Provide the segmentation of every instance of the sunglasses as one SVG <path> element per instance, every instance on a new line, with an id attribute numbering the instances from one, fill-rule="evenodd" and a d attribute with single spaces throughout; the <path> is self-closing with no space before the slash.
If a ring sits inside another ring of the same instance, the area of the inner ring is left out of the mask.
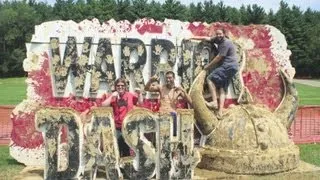
<path id="1" fill-rule="evenodd" d="M 125 87 L 125 85 L 116 85 L 116 87 Z"/>

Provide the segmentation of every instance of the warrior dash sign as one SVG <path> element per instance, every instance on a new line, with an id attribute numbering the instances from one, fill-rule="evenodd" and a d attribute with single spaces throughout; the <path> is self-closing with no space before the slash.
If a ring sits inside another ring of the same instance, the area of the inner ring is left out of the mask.
<path id="1" fill-rule="evenodd" d="M 192 23 L 173 20 L 167 20 L 160 22 L 148 19 L 141 19 L 132 24 L 127 21 L 117 22 L 113 20 L 101 24 L 95 19 L 91 21 L 85 20 L 77 24 L 72 21 L 57 21 L 47 22 L 35 27 L 35 32 L 30 43 L 27 44 L 27 57 L 24 61 L 24 68 L 28 73 L 27 88 L 27 98 L 15 108 L 12 115 L 13 127 L 10 153 L 18 161 L 28 165 L 35 165 L 54 164 L 45 168 L 45 176 L 59 178 L 63 177 L 70 178 L 83 174 L 91 178 L 95 168 L 99 166 L 106 166 L 107 176 L 111 178 L 124 176 L 119 169 L 120 163 L 115 136 L 113 118 L 110 109 L 98 109 L 91 112 L 91 119 L 90 123 L 83 125 L 79 117 L 80 113 L 95 105 L 100 106 L 102 101 L 112 92 L 114 80 L 120 77 L 126 78 L 129 82 L 129 86 L 131 91 L 138 87 L 142 89 L 151 76 L 158 75 L 163 79 L 164 72 L 171 70 L 177 73 L 176 84 L 180 84 L 189 91 L 194 80 L 201 71 L 204 65 L 215 56 L 215 50 L 208 42 L 190 40 L 194 36 L 212 36 L 216 28 L 223 28 L 227 30 L 230 38 L 237 46 L 239 58 L 240 70 L 230 87 L 227 96 L 226 106 L 247 100 L 249 96 L 255 104 L 262 104 L 271 110 L 275 110 L 279 105 L 283 97 L 283 83 L 278 70 L 282 70 L 293 77 L 294 73 L 289 60 L 290 53 L 287 49 L 284 37 L 276 28 L 266 25 L 235 26 L 225 23 L 217 23 L 209 24 L 196 22 Z M 137 109 L 128 114 L 123 128 L 126 141 L 135 152 L 138 165 L 128 168 L 135 169 L 128 173 L 137 178 L 157 177 L 161 179 L 171 177 L 188 178 L 192 177 L 192 170 L 197 163 L 197 154 L 193 149 L 193 110 L 178 110 L 178 136 L 174 137 L 172 131 L 172 121 L 165 115 L 146 110 Z M 156 141 L 154 145 L 140 135 L 151 132 L 156 134 Z M 145 94 L 144 108 L 152 109 L 153 100 L 150 95 Z M 190 158 L 185 165 L 177 157 Z M 189 173 L 182 174 L 178 172 L 183 168 L 187 169 Z M 168 162 L 160 160 L 162 156 L 167 157 Z M 61 170 L 58 165 L 66 168 Z M 170 154 L 181 154 L 176 156 Z M 60 160 L 65 158 L 66 162 Z M 102 140 L 103 144 L 98 143 Z"/>

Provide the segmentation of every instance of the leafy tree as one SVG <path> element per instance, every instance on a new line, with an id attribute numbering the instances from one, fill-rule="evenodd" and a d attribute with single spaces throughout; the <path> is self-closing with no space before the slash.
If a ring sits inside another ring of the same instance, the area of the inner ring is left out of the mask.
<path id="1" fill-rule="evenodd" d="M 192 3 L 190 4 L 189 9 L 189 18 L 188 20 L 192 22 L 195 21 L 204 21 L 205 17 L 204 19 L 203 8 L 203 6 L 201 2 L 198 2 L 196 6 L 194 3 Z"/>
<path id="2" fill-rule="evenodd" d="M 288 47 L 292 53 L 291 60 L 293 67 L 298 67 L 297 70 L 298 74 L 305 74 L 309 71 L 307 69 L 309 61 L 308 55 L 306 52 L 306 33 L 303 29 L 306 25 L 302 17 L 302 12 L 299 8 L 295 6 L 291 9 L 288 4 L 281 0 L 280 4 L 280 8 L 275 15 L 276 20 L 274 25 L 282 31 L 287 39 Z"/>
<path id="3" fill-rule="evenodd" d="M 303 21 L 307 24 L 302 28 L 306 33 L 306 42 L 305 46 L 307 46 L 306 51 L 308 55 L 309 61 L 307 61 L 307 66 L 305 71 L 310 72 L 309 76 L 318 77 L 319 79 L 320 75 L 320 50 L 319 52 L 320 44 L 320 13 L 315 11 L 312 11 L 309 7 L 305 12 L 303 17 Z M 299 76 L 300 74 L 301 68 L 297 68 L 298 70 Z"/>
<path id="4" fill-rule="evenodd" d="M 135 20 L 134 16 L 134 12 L 132 11 L 132 7 L 130 1 L 131 0 L 117 0 L 117 3 L 116 18 L 114 19 L 119 20 L 130 20 L 128 21 L 133 22 Z"/>
<path id="5" fill-rule="evenodd" d="M 255 4 L 253 5 L 248 5 L 247 8 L 248 23 L 257 24 L 261 24 L 266 22 L 266 14 L 263 8 Z"/>
<path id="6" fill-rule="evenodd" d="M 177 0 L 167 0 L 163 3 L 153 0 L 150 2 L 147 0 L 57 0 L 53 6 L 34 0 L 24 1 L 0 1 L 0 76 L 16 76 L 23 75 L 22 62 L 25 57 L 25 43 L 29 42 L 34 31 L 34 26 L 43 22 L 53 20 L 72 20 L 79 22 L 85 19 L 97 18 L 102 22 L 113 18 L 116 20 L 128 20 L 132 22 L 139 18 L 145 17 L 163 21 L 165 18 L 176 19 L 184 21 L 200 21 L 210 23 L 219 21 L 245 25 L 252 24 L 270 24 L 276 27 L 285 35 L 289 48 L 292 52 L 291 60 L 297 71 L 297 76 L 307 76 L 320 77 L 320 12 L 308 9 L 304 12 L 295 6 L 291 7 L 285 2 L 281 0 L 279 10 L 275 12 L 270 9 L 267 14 L 263 8 L 256 4 L 246 6 L 242 5 L 239 9 L 227 6 L 221 1 L 214 5 L 214 0 L 206 0 L 197 4 L 183 5 Z"/>
<path id="7" fill-rule="evenodd" d="M 233 24 L 241 24 L 241 15 L 239 10 L 235 8 L 228 7 L 226 8 L 227 14 L 227 18 L 226 22 L 229 22 Z"/>
<path id="8" fill-rule="evenodd" d="M 97 18 L 102 22 L 111 19 L 115 17 L 117 13 L 117 5 L 115 1 L 113 0 L 92 0 L 88 2 L 89 11 L 90 13 L 88 19 Z"/>
<path id="9" fill-rule="evenodd" d="M 58 18 L 62 20 L 68 20 L 73 19 L 75 13 L 74 10 L 74 4 L 73 0 L 56 0 L 56 2 L 53 9 L 53 12 L 57 17 Z"/>
<path id="10" fill-rule="evenodd" d="M 52 7 L 46 3 L 42 2 L 29 1 L 29 6 L 33 8 L 36 13 L 38 17 L 40 22 L 50 21 L 52 20 L 56 20 L 58 19 L 54 13 L 53 12 L 53 7 Z"/>
<path id="11" fill-rule="evenodd" d="M 152 0 L 149 6 L 149 11 L 147 17 L 154 18 L 152 19 L 159 20 L 164 20 L 163 12 L 161 3 L 157 2 L 153 0 Z"/>
<path id="12" fill-rule="evenodd" d="M 267 24 L 272 24 L 273 25 L 277 24 L 277 20 L 274 13 L 272 9 L 268 12 L 266 19 L 267 17 Z"/>
<path id="13" fill-rule="evenodd" d="M 220 1 L 215 7 L 214 9 L 215 9 L 216 20 L 220 22 L 226 22 L 228 20 L 227 13 L 227 9 L 223 2 L 224 1 Z"/>
<path id="14" fill-rule="evenodd" d="M 6 2 L 1 6 L 0 13 L 0 32 L 1 36 L 0 41 L 1 45 L 0 56 L 0 74 L 2 77 L 15 76 L 19 76 L 24 74 L 22 67 L 22 63 L 25 56 L 25 42 L 30 42 L 32 34 L 32 30 L 34 29 L 34 25 L 39 24 L 40 20 L 35 10 L 24 2 L 15 1 L 10 3 Z"/>
<path id="15" fill-rule="evenodd" d="M 215 9 L 215 5 L 214 5 L 212 0 L 208 1 L 205 1 L 203 4 L 203 12 L 204 22 L 205 20 L 208 24 L 209 23 L 217 21 Z"/>
<path id="16" fill-rule="evenodd" d="M 177 19 L 182 20 L 182 21 L 187 20 L 186 12 L 186 6 L 182 5 L 179 1 L 171 0 L 166 0 L 164 4 L 162 6 L 165 18 L 173 19 Z"/>
<path id="17" fill-rule="evenodd" d="M 150 7 L 148 3 L 147 4 L 147 0 L 132 0 L 132 11 L 134 15 L 135 20 L 136 19 L 145 18 L 143 17 L 148 17 L 149 15 L 149 11 L 150 11 L 149 7 Z"/>
<path id="18" fill-rule="evenodd" d="M 246 25 L 250 24 L 249 15 L 249 13 L 248 13 L 246 8 L 243 4 L 240 8 L 239 12 L 240 14 L 240 24 Z"/>

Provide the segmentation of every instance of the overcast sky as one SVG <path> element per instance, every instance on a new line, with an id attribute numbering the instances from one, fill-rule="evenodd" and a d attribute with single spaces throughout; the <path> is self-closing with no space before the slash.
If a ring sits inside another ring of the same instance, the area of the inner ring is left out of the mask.
<path id="1" fill-rule="evenodd" d="M 271 9 L 272 9 L 277 12 L 281 0 L 221 0 L 225 3 L 224 4 L 229 6 L 239 8 L 242 4 L 247 5 L 252 4 L 256 4 L 264 8 L 267 12 Z M 320 11 L 320 0 L 283 0 L 288 3 L 290 7 L 294 5 L 298 6 L 301 10 L 305 10 L 309 7 L 314 10 L 319 11 Z M 180 2 L 187 5 L 193 2 L 196 4 L 199 2 L 204 2 L 204 0 L 180 0 Z M 40 1 L 47 2 L 50 4 L 54 4 L 55 0 L 37 0 Z M 216 4 L 221 1 L 219 0 L 213 0 L 214 4 Z M 162 3 L 166 1 L 164 0 L 155 0 Z M 150 3 L 151 0 L 149 0 Z"/>

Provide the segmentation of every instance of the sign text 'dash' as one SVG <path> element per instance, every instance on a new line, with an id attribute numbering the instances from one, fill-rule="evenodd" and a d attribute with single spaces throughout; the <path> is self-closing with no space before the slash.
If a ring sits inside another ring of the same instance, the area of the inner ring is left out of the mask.
<path id="1" fill-rule="evenodd" d="M 36 125 L 39 130 L 45 133 L 46 159 L 44 175 L 45 179 L 70 179 L 77 178 L 94 179 L 100 170 L 106 171 L 103 176 L 108 179 L 130 178 L 139 179 L 155 178 L 160 179 L 168 179 L 172 178 L 185 179 L 191 179 L 193 175 L 193 170 L 200 160 L 199 153 L 193 148 L 193 135 L 194 129 L 193 110 L 187 110 L 179 109 L 177 112 L 177 121 L 173 122 L 171 114 L 160 114 L 141 108 L 134 109 L 127 115 L 123 123 L 122 130 L 124 138 L 129 146 L 132 150 L 134 159 L 130 158 L 120 158 L 118 146 L 116 138 L 116 131 L 111 108 L 98 108 L 91 111 L 89 117 L 88 122 L 83 124 L 78 113 L 71 109 L 53 108 L 48 107 L 39 110 L 36 115 Z M 175 134 L 173 126 L 177 126 Z"/>

